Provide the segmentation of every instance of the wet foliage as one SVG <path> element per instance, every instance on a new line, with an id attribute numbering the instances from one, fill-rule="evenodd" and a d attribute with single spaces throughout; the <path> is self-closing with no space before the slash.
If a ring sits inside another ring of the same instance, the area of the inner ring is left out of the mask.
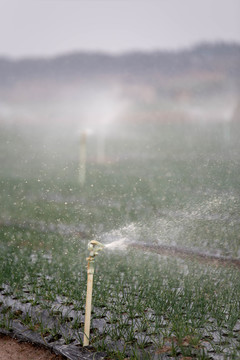
<path id="1" fill-rule="evenodd" d="M 33 132 L 27 133 L 16 127 L 3 128 L 1 133 L 0 152 L 2 159 L 0 205 L 0 241 L 1 327 L 10 329 L 13 321 L 17 321 L 40 333 L 44 337 L 51 336 L 66 343 L 82 344 L 85 299 L 86 293 L 86 270 L 87 242 L 93 237 L 107 242 L 125 238 L 130 242 L 168 245 L 182 247 L 226 257 L 240 258 L 239 146 L 239 126 L 235 123 L 222 123 L 206 126 L 198 124 L 157 124 L 153 123 L 137 125 L 133 123 L 121 128 L 106 137 L 106 160 L 100 164 L 96 160 L 96 138 L 88 138 L 86 183 L 81 187 L 78 182 L 78 162 L 79 142 L 69 133 L 48 136 L 42 129 L 41 138 Z M 238 269 L 211 264 L 204 264 L 188 259 L 181 259 L 146 253 L 139 250 L 124 249 L 115 251 L 103 251 L 97 259 L 94 282 L 91 345 L 95 351 L 105 351 L 108 357 L 117 359 L 164 358 L 190 358 L 209 359 L 239 358 L 240 354 L 240 274 Z"/>

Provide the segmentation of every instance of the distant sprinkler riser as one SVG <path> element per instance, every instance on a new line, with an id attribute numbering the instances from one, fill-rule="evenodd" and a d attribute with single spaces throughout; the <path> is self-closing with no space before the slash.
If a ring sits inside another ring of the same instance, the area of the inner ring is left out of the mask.
<path id="1" fill-rule="evenodd" d="M 85 183 L 86 177 L 86 150 L 87 136 L 86 132 L 82 132 L 81 136 L 80 137 L 80 142 L 79 161 L 79 182 L 82 187 Z"/>

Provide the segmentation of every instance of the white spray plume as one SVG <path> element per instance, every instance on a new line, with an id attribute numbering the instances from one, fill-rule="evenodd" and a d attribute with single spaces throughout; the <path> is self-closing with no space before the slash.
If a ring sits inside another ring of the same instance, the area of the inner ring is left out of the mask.
<path id="1" fill-rule="evenodd" d="M 127 240 L 126 238 L 122 238 L 124 239 L 117 240 L 107 244 L 105 244 L 105 248 L 107 248 L 111 250 L 117 250 L 115 249 L 124 250 L 127 248 Z"/>
<path id="2" fill-rule="evenodd" d="M 98 238 L 98 240 L 104 244 L 107 249 L 112 250 L 126 250 L 126 249 L 130 243 L 138 241 L 137 240 L 137 228 L 136 224 L 132 223 L 118 229 L 111 230 L 110 232 L 105 233 L 101 234 Z"/>

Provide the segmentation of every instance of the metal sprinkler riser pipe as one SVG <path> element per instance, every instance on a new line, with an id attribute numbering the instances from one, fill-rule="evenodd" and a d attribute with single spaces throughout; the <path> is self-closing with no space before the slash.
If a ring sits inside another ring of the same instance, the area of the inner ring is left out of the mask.
<path id="1" fill-rule="evenodd" d="M 87 261 L 87 290 L 86 301 L 85 316 L 84 333 L 84 337 L 83 346 L 89 346 L 90 328 L 91 315 L 92 299 L 93 280 L 94 270 L 94 260 L 96 255 L 98 255 L 98 252 L 102 250 L 104 246 L 104 245 L 99 242 L 95 240 L 91 240 L 88 245 L 88 249 L 90 253 L 88 258 L 86 259 Z"/>

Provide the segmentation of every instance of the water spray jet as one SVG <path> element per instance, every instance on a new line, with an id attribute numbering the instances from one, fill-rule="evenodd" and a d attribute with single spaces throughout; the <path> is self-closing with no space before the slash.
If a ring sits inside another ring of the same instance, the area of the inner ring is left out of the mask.
<path id="1" fill-rule="evenodd" d="M 91 240 L 88 245 L 89 255 L 90 256 L 86 259 L 87 261 L 87 290 L 86 301 L 85 314 L 84 333 L 84 337 L 83 346 L 89 346 L 90 328 L 91 315 L 92 299 L 93 280 L 94 270 L 94 262 L 95 256 L 98 255 L 99 250 L 100 252 L 104 247 L 104 245 L 99 242 L 95 240 Z"/>

